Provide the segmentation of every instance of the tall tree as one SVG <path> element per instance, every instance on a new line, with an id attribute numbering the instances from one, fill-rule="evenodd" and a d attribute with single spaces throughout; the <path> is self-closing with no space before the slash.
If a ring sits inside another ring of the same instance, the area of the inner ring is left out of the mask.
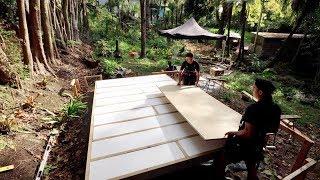
<path id="1" fill-rule="evenodd" d="M 77 16 L 78 8 L 78 4 L 76 0 L 70 0 L 70 10 L 72 22 L 72 35 L 73 33 L 72 39 L 78 41 L 79 39 L 78 22 Z"/>
<path id="2" fill-rule="evenodd" d="M 87 0 L 83 0 L 82 3 L 82 11 L 83 27 L 83 32 L 82 32 L 86 40 L 87 40 L 89 32 L 89 26 L 88 15 L 87 4 Z"/>
<path id="3" fill-rule="evenodd" d="M 32 78 L 33 75 L 33 62 L 32 55 L 30 47 L 29 34 L 27 24 L 26 15 L 25 0 L 17 0 L 18 9 L 19 21 L 19 34 L 21 41 L 22 48 L 23 54 L 23 60 L 25 65 L 28 65 L 29 71 Z"/>
<path id="4" fill-rule="evenodd" d="M 297 0 L 292 0 L 292 8 L 295 12 L 299 14 L 294 26 L 289 35 L 285 41 L 282 46 L 277 53 L 275 58 L 273 62 L 269 65 L 272 66 L 277 62 L 281 60 L 287 60 L 291 55 L 291 53 L 288 53 L 289 47 L 289 45 L 292 40 L 293 34 L 297 32 L 297 31 L 300 27 L 305 19 L 313 12 L 318 8 L 319 8 L 320 4 L 319 0 L 307 0 L 303 1 Z"/>
<path id="5" fill-rule="evenodd" d="M 146 6 L 145 10 L 146 12 L 146 29 L 148 30 L 150 27 L 150 21 L 151 11 L 150 4 L 150 0 L 145 0 Z"/>
<path id="6" fill-rule="evenodd" d="M 227 48 L 227 55 L 229 58 L 230 50 L 230 34 L 231 24 L 232 16 L 233 2 L 229 2 L 231 3 L 228 3 L 228 25 L 227 36 L 227 40 L 226 44 Z"/>
<path id="7" fill-rule="evenodd" d="M 42 36 L 41 34 L 40 15 L 40 0 L 30 0 L 30 14 L 31 18 L 30 25 L 32 34 L 31 49 L 32 52 L 33 58 L 37 63 L 39 70 L 40 74 L 46 74 L 45 69 L 48 71 L 53 74 L 54 74 L 54 72 L 49 65 L 46 58 L 43 46 Z M 43 66 L 46 68 L 44 69 L 43 70 Z"/>
<path id="8" fill-rule="evenodd" d="M 51 29 L 52 29 L 49 17 L 50 16 L 49 11 L 49 0 L 41 0 L 40 5 L 41 3 L 41 23 L 43 30 L 43 36 L 44 48 L 47 60 L 51 63 L 54 64 L 56 64 L 54 53 L 54 49 L 52 37 L 52 33 Z"/>
<path id="9" fill-rule="evenodd" d="M 222 11 L 220 16 L 220 8 L 216 8 L 215 12 L 216 16 L 216 19 L 219 26 L 218 30 L 218 34 L 224 34 L 226 25 L 227 24 L 226 22 L 228 14 L 228 3 L 223 0 L 221 2 L 222 7 Z M 222 46 L 222 41 L 219 40 L 217 43 L 217 48 L 221 48 Z"/>
<path id="10" fill-rule="evenodd" d="M 242 61 L 243 63 L 244 55 L 244 40 L 245 36 L 246 22 L 247 17 L 246 12 L 246 7 L 247 1 L 245 0 L 243 0 L 242 5 L 241 14 L 240 12 L 241 24 L 241 37 L 240 42 L 239 53 L 237 58 L 237 62 L 238 66 Z"/>
<path id="11" fill-rule="evenodd" d="M 146 54 L 146 1 L 144 0 L 140 0 L 140 4 L 141 18 L 141 47 L 140 58 L 145 58 Z"/>
<path id="12" fill-rule="evenodd" d="M 71 40 L 72 39 L 71 32 L 70 20 L 69 15 L 69 0 L 62 0 L 63 4 L 62 2 L 63 16 L 65 27 L 67 38 L 69 40 Z"/>
<path id="13" fill-rule="evenodd" d="M 261 8 L 258 22 L 257 29 L 254 42 L 254 52 L 256 52 L 256 48 L 258 36 L 260 29 L 262 18 L 263 12 L 265 7 L 264 2 L 265 4 L 265 0 L 261 0 Z"/>

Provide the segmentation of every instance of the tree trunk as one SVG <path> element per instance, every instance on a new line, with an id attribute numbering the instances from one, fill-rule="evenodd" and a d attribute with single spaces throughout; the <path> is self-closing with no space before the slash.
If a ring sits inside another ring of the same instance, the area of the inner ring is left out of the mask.
<path id="1" fill-rule="evenodd" d="M 78 4 L 77 4 L 76 0 L 71 0 L 71 5 L 72 3 L 71 9 L 72 17 L 71 15 L 72 19 L 73 35 L 75 41 L 79 41 L 79 35 L 78 24 L 78 20 L 77 15 L 78 15 L 77 11 L 78 13 L 78 7 L 77 9 Z"/>
<path id="2" fill-rule="evenodd" d="M 89 36 L 89 25 L 87 8 L 87 0 L 83 0 L 83 4 L 82 2 L 83 8 L 82 14 L 83 18 L 82 16 L 83 20 L 83 34 L 85 38 L 85 40 L 88 40 Z"/>
<path id="3" fill-rule="evenodd" d="M 68 4 L 69 6 L 68 5 L 69 10 L 68 8 L 70 14 L 69 15 L 70 30 L 70 34 L 71 38 L 70 40 L 74 40 L 75 39 L 74 34 L 74 29 L 73 31 L 74 26 L 73 25 L 74 15 L 73 0 L 69 0 Z"/>
<path id="4" fill-rule="evenodd" d="M 24 64 L 28 66 L 31 78 L 33 75 L 33 62 L 32 55 L 30 47 L 29 34 L 27 25 L 26 14 L 25 4 L 25 0 L 17 0 L 18 9 L 19 19 L 19 26 L 21 42 L 23 54 Z"/>
<path id="5" fill-rule="evenodd" d="M 228 4 L 228 26 L 227 43 L 226 41 L 227 47 L 227 57 L 229 57 L 230 51 L 230 32 L 231 26 L 232 14 L 233 4 L 232 2 Z"/>
<path id="6" fill-rule="evenodd" d="M 141 18 L 141 49 L 140 58 L 145 58 L 146 52 L 146 1 L 144 0 L 140 0 L 140 4 Z"/>
<path id="7" fill-rule="evenodd" d="M 148 30 L 150 27 L 150 0 L 145 0 L 146 6 L 145 10 L 146 12 L 146 29 Z"/>
<path id="8" fill-rule="evenodd" d="M 43 46 L 42 35 L 41 37 L 40 14 L 40 0 L 30 0 L 30 10 L 31 22 L 30 20 L 31 27 L 30 31 L 32 32 L 32 36 L 31 47 L 33 58 L 38 63 L 38 62 L 42 63 L 47 70 L 51 73 L 54 74 L 53 70 L 51 68 L 48 64 L 45 54 Z M 40 73 L 45 74 L 45 73 L 44 69 L 41 68 L 41 64 L 37 64 L 39 65 L 39 67 Z"/>
<path id="9" fill-rule="evenodd" d="M 65 28 L 67 37 L 67 40 L 71 40 L 72 39 L 71 36 L 71 31 L 69 17 L 68 12 L 69 14 L 69 0 L 63 0 L 62 3 L 63 1 L 62 7 L 63 15 L 63 19 L 65 24 Z"/>
<path id="10" fill-rule="evenodd" d="M 177 7 L 179 7 L 178 3 L 176 3 L 175 12 L 175 17 L 176 15 L 175 20 L 175 25 L 177 28 L 178 24 L 178 12 L 179 8 Z"/>
<path id="11" fill-rule="evenodd" d="M 223 10 L 221 15 L 219 18 L 219 12 L 218 8 L 216 11 L 216 15 L 217 21 L 219 25 L 218 34 L 222 34 L 223 35 L 225 31 L 226 21 L 227 14 L 228 8 L 228 3 L 224 2 L 222 3 L 223 5 Z M 222 42 L 223 41 L 219 40 L 217 42 L 217 48 L 222 48 Z"/>
<path id="12" fill-rule="evenodd" d="M 257 28 L 256 34 L 254 42 L 254 52 L 256 52 L 256 48 L 257 40 L 260 29 L 262 18 L 263 13 L 264 9 L 264 5 L 265 1 L 263 0 L 261 0 L 261 4 L 262 2 L 261 6 L 261 10 L 258 23 Z"/>
<path id="13" fill-rule="evenodd" d="M 57 1 L 53 0 L 51 5 L 52 5 L 51 10 L 52 8 L 51 13 L 51 20 L 52 18 L 53 29 L 57 37 L 55 38 L 59 40 L 58 43 L 58 45 L 64 48 L 65 48 L 65 42 L 64 37 L 62 33 L 62 29 L 60 24 L 59 23 L 57 16 L 58 10 L 57 12 L 56 5 L 57 7 L 56 2 Z M 57 43 L 56 39 L 55 41 L 54 39 L 55 43 L 56 45 Z"/>
<path id="14" fill-rule="evenodd" d="M 245 36 L 246 20 L 246 1 L 243 1 L 242 4 L 241 15 L 240 13 L 242 27 L 241 30 L 241 38 L 240 42 L 239 53 L 237 59 L 237 64 L 239 65 L 242 61 L 243 63 L 244 55 L 244 40 Z"/>
<path id="15" fill-rule="evenodd" d="M 52 29 L 49 17 L 49 1 L 47 0 L 41 0 L 41 19 L 43 31 L 43 34 L 44 46 L 46 57 L 49 63 L 54 64 L 56 64 L 54 53 L 54 50 L 52 38 L 52 33 L 51 29 Z"/>

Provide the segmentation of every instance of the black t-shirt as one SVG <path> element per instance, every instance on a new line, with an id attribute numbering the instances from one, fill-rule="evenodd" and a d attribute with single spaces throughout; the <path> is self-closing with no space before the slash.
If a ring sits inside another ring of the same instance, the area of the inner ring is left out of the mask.
<path id="1" fill-rule="evenodd" d="M 166 71 L 173 71 L 177 69 L 175 65 L 174 67 L 172 64 L 172 66 L 168 66 L 166 69 Z"/>
<path id="2" fill-rule="evenodd" d="M 255 127 L 254 135 L 251 140 L 252 140 L 253 145 L 264 145 L 264 144 L 266 133 L 277 132 L 280 122 L 281 110 L 279 106 L 271 101 L 259 101 L 247 107 L 244 114 L 243 115 L 240 124 L 239 130 L 245 129 L 244 128 L 245 121 L 249 123 Z"/>
<path id="3" fill-rule="evenodd" d="M 196 69 L 199 73 L 200 70 L 200 67 L 198 63 L 199 62 L 194 61 L 190 64 L 186 61 L 185 60 L 182 64 L 181 69 L 180 68 L 181 72 L 183 70 L 186 72 L 195 72 Z"/>

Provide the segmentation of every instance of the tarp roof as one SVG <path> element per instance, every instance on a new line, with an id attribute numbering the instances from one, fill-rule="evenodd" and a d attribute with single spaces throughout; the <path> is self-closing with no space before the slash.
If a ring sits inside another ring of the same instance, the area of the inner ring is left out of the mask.
<path id="1" fill-rule="evenodd" d="M 172 29 L 164 30 L 160 30 L 160 35 L 161 35 L 172 38 L 181 39 L 224 39 L 227 37 L 224 35 L 218 34 L 214 34 L 206 30 L 199 26 L 199 25 L 195 20 L 193 17 L 192 18 L 182 25 Z"/>

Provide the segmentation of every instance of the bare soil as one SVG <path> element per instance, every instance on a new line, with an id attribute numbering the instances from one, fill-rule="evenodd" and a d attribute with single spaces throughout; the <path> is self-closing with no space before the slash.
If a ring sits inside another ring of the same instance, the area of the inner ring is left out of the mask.
<path id="1" fill-rule="evenodd" d="M 69 85 L 72 78 L 78 78 L 83 85 L 83 77 L 89 75 L 100 74 L 100 67 L 90 68 L 86 66 L 84 59 L 91 56 L 92 51 L 90 46 L 83 44 L 61 52 L 61 65 L 57 67 L 52 67 L 55 69 L 57 77 L 47 76 L 38 76 L 31 79 L 28 78 L 22 81 L 23 88 L 19 90 L 8 87 L 1 87 L 0 92 L 1 97 L 0 102 L 3 106 L 0 110 L 2 115 L 13 116 L 14 122 L 14 129 L 7 134 L 0 134 L 0 143 L 6 145 L 4 148 L 0 149 L 0 167 L 11 165 L 16 167 L 12 170 L 0 173 L 0 179 L 34 179 L 35 175 L 43 154 L 51 130 L 57 126 L 49 124 L 45 118 L 51 118 L 53 113 L 60 117 L 63 106 L 71 99 L 67 96 L 61 96 L 61 92 L 71 94 Z M 25 101 L 31 97 L 37 97 L 33 103 L 34 107 L 22 108 Z M 78 126 L 71 126 L 69 131 L 76 131 L 81 128 Z M 78 138 L 72 138 L 71 145 Z M 84 134 L 78 134 L 78 136 L 88 136 Z M 65 163 L 68 163 L 69 159 L 67 157 Z M 79 141 L 80 144 L 87 144 Z"/>

